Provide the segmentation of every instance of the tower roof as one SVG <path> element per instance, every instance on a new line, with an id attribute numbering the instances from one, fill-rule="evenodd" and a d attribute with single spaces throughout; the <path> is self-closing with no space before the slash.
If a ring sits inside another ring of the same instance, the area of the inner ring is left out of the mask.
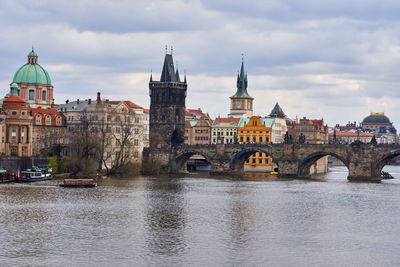
<path id="1" fill-rule="evenodd" d="M 245 73 L 244 68 L 243 57 L 241 67 L 240 74 L 238 74 L 237 81 L 237 90 L 235 94 L 230 98 L 241 98 L 254 99 L 248 94 L 247 89 L 247 84 L 248 86 L 247 77 L 247 73 Z"/>
<path id="2" fill-rule="evenodd" d="M 283 118 L 286 117 L 286 116 L 281 108 L 278 103 L 278 101 L 269 115 L 269 117 L 279 117 Z"/>
<path id="3" fill-rule="evenodd" d="M 162 73 L 160 78 L 160 82 L 180 82 L 180 79 L 178 70 L 175 72 L 172 54 L 166 54 L 165 57 Z"/>

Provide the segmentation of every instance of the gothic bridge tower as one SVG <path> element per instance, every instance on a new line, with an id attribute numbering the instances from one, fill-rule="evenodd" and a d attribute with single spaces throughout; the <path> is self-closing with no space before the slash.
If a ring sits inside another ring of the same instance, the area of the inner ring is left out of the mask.
<path id="1" fill-rule="evenodd" d="M 184 143 L 185 121 L 185 101 L 187 89 L 186 74 L 182 83 L 177 68 L 175 72 L 171 48 L 171 54 L 166 53 L 162 73 L 159 81 L 153 81 L 151 74 L 149 85 L 150 93 L 150 148 L 168 148 L 175 147 Z"/>

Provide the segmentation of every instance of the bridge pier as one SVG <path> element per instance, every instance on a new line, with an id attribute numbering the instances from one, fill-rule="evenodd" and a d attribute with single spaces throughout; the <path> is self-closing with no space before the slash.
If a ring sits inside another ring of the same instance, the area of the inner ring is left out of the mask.
<path id="1" fill-rule="evenodd" d="M 382 178 L 380 174 L 376 173 L 376 170 L 372 167 L 370 162 L 363 162 L 357 161 L 355 162 L 351 162 L 349 165 L 349 171 L 348 180 L 353 181 L 378 181 L 382 180 Z"/>
<path id="2" fill-rule="evenodd" d="M 225 160 L 220 159 L 218 160 L 211 160 L 210 163 L 211 167 L 210 174 L 215 175 L 228 175 L 232 174 L 232 170 L 230 168 L 230 161 L 229 159 Z"/>
<path id="3" fill-rule="evenodd" d="M 298 173 L 299 165 L 298 161 L 294 160 L 281 160 L 278 162 L 279 168 L 279 176 L 282 177 L 298 177 Z"/>

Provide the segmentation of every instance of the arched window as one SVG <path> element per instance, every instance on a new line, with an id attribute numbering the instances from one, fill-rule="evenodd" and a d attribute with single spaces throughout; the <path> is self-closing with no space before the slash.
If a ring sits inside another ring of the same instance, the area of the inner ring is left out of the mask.
<path id="1" fill-rule="evenodd" d="M 57 117 L 56 119 L 56 123 L 57 125 L 61 125 L 61 117 Z"/>
<path id="2" fill-rule="evenodd" d="M 46 92 L 44 89 L 42 92 L 42 100 L 45 101 L 46 99 Z"/>
<path id="3" fill-rule="evenodd" d="M 45 121 L 46 125 L 51 125 L 51 116 L 50 115 L 46 115 L 46 120 Z"/>
<path id="4" fill-rule="evenodd" d="M 36 124 L 42 124 L 42 119 L 40 114 L 39 113 L 36 117 Z"/>

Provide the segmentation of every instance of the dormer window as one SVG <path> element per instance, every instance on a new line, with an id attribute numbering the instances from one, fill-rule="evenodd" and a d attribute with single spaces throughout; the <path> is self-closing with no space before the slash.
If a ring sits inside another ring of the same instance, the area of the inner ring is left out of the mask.
<path id="1" fill-rule="evenodd" d="M 45 121 L 46 125 L 51 125 L 51 117 L 52 116 L 48 115 L 46 117 L 46 123 Z"/>
<path id="2" fill-rule="evenodd" d="M 36 117 L 36 124 L 41 124 L 41 117 L 42 116 L 38 115 Z"/>

